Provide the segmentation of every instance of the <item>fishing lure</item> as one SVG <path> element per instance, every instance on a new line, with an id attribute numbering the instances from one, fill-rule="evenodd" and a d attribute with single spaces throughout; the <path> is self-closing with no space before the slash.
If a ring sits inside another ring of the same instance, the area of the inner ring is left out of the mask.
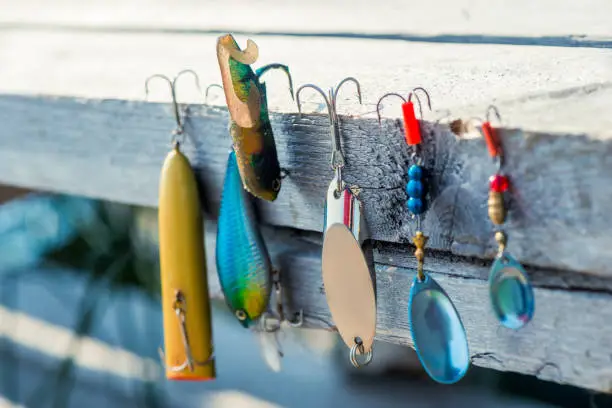
<path id="1" fill-rule="evenodd" d="M 280 69 L 288 75 L 290 92 L 293 98 L 292 80 L 287 66 L 279 64 L 266 65 L 254 72 L 249 65 L 256 62 L 259 54 L 258 47 L 252 40 L 248 40 L 246 49 L 242 51 L 231 34 L 219 37 L 217 44 L 217 55 L 221 72 L 223 87 L 230 116 L 230 130 L 239 171 L 245 189 L 256 197 L 269 201 L 275 201 L 281 188 L 281 171 L 268 110 L 265 83 L 261 82 L 263 74 L 272 69 Z"/>
<path id="2" fill-rule="evenodd" d="M 267 309 L 271 293 L 272 266 L 267 249 L 257 225 L 250 195 L 244 190 L 240 176 L 235 151 L 229 153 L 218 222 L 216 253 L 217 270 L 222 289 L 229 307 L 240 322 L 245 327 L 250 327 Z"/>
<path id="3" fill-rule="evenodd" d="M 324 238 L 322 257 L 322 273 L 326 296 L 333 320 L 345 344 L 350 348 L 349 361 L 357 368 L 369 364 L 372 360 L 376 321 L 376 303 L 375 292 L 368 262 L 362 248 L 367 235 L 366 225 L 362 206 L 357 196 L 359 188 L 348 188 L 342 180 L 342 169 L 345 163 L 341 148 L 339 120 L 336 109 L 336 100 L 338 91 L 345 82 L 355 82 L 360 104 L 361 92 L 359 83 L 356 79 L 349 77 L 340 82 L 335 89 L 330 89 L 327 96 L 319 87 L 309 84 L 301 86 L 296 93 L 298 108 L 301 115 L 301 106 L 299 98 L 300 91 L 306 88 L 312 88 L 324 97 L 328 110 L 332 140 L 332 158 L 331 163 L 335 176 L 329 186 L 325 205 Z M 363 356 L 363 362 L 359 362 L 357 355 Z"/>
<path id="4" fill-rule="evenodd" d="M 535 306 L 534 294 L 526 272 L 520 263 L 506 251 L 507 241 L 507 235 L 500 227 L 495 233 L 495 238 L 498 244 L 498 254 L 490 270 L 489 283 L 490 299 L 494 313 L 503 326 L 513 329 L 520 329 L 531 320 L 534 314 Z M 499 113 L 493 105 L 487 109 L 486 121 L 482 125 L 482 129 L 488 149 L 489 155 L 497 161 L 498 167 L 496 174 L 490 177 L 489 184 L 488 214 L 492 223 L 499 227 L 505 222 L 507 212 L 504 201 L 504 194 L 508 191 L 510 184 L 507 176 L 503 174 L 503 151 L 497 130 L 491 126 L 489 117 L 492 110 L 495 114 L 497 119 L 501 121 Z"/>
<path id="5" fill-rule="evenodd" d="M 206 259 L 203 240 L 203 222 L 196 180 L 188 159 L 180 150 L 179 137 L 184 137 L 183 121 L 180 115 L 175 90 L 176 81 L 182 73 L 190 72 L 196 77 L 194 71 L 186 70 L 178 74 L 172 81 L 163 75 L 155 75 L 147 79 L 145 86 L 147 93 L 149 81 L 154 78 L 164 79 L 170 85 L 177 128 L 173 133 L 173 147 L 165 159 L 161 173 L 159 187 L 159 244 L 165 353 L 159 351 L 165 366 L 167 378 L 175 380 L 207 380 L 216 378 L 212 342 L 211 318 L 206 269 Z"/>
<path id="6" fill-rule="evenodd" d="M 409 181 L 406 187 L 408 197 L 407 208 L 417 218 L 417 230 L 413 238 L 417 263 L 417 274 L 411 287 L 408 306 L 408 316 L 411 334 L 418 357 L 426 371 L 434 381 L 446 384 L 457 383 L 466 373 L 469 366 L 469 353 L 466 333 L 459 314 L 446 292 L 434 279 L 424 271 L 425 248 L 428 238 L 421 230 L 421 215 L 426 212 L 424 177 L 424 170 L 422 166 L 418 148 L 422 141 L 420 125 L 415 115 L 411 98 L 414 94 L 421 108 L 421 104 L 416 91 L 420 90 L 424 92 L 430 109 L 431 105 L 428 93 L 422 88 L 414 88 L 407 99 L 396 93 L 387 94 L 381 97 L 377 105 L 378 118 L 380 123 L 380 103 L 386 96 L 399 96 L 403 102 L 402 107 L 405 125 L 405 134 L 407 143 L 415 147 L 414 162 L 408 170 Z"/>
<path id="7" fill-rule="evenodd" d="M 284 313 L 282 289 L 279 272 L 273 268 L 266 246 L 257 224 L 251 196 L 243 187 L 238 168 L 236 154 L 233 149 L 229 153 L 218 222 L 216 254 L 217 270 L 222 289 L 228 306 L 243 327 L 255 329 L 258 333 L 263 357 L 267 364 L 275 371 L 280 371 L 280 361 L 283 355 L 278 337 L 283 322 L 293 327 L 300 327 L 303 322 L 303 311 L 299 311 L 293 320 L 287 320 Z M 275 303 L 270 305 L 272 297 Z"/>

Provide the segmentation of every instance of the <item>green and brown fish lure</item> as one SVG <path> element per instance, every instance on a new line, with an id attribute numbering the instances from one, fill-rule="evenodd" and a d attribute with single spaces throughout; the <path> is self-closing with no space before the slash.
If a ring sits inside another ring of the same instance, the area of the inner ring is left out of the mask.
<path id="1" fill-rule="evenodd" d="M 293 98 L 292 80 L 287 66 L 279 64 L 267 65 L 254 72 L 250 66 L 258 59 L 258 47 L 252 40 L 248 40 L 246 49 L 242 51 L 231 34 L 219 37 L 217 44 L 217 55 L 221 71 L 223 87 L 230 116 L 230 132 L 241 178 L 244 188 L 254 196 L 269 201 L 275 201 L 281 187 L 281 171 L 272 129 L 268 113 L 265 83 L 260 81 L 263 74 L 271 69 L 282 69 L 289 78 L 290 91 Z"/>

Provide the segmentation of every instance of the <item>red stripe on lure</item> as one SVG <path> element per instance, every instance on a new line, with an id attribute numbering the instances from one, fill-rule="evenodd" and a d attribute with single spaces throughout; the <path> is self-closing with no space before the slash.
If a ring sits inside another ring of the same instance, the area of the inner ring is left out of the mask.
<path id="1" fill-rule="evenodd" d="M 343 220 L 344 225 L 348 227 L 350 229 L 352 228 L 353 204 L 353 195 L 345 191 L 343 195 L 344 197 L 344 201 L 343 205 L 344 209 Z"/>

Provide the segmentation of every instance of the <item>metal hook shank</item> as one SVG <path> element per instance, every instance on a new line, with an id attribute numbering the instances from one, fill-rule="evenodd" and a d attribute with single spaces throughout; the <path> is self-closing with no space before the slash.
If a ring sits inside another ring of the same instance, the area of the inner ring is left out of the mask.
<path id="1" fill-rule="evenodd" d="M 182 132 L 183 128 L 183 124 L 179 113 L 179 109 L 176 96 L 175 87 L 175 81 L 171 80 L 166 76 L 161 74 L 156 74 L 147 78 L 145 82 L 145 97 L 148 98 L 149 92 L 149 85 L 150 81 L 156 78 L 162 79 L 167 82 L 171 93 L 172 102 L 173 106 L 173 110 L 177 126 L 176 132 L 178 133 Z"/>
<path id="2" fill-rule="evenodd" d="M 202 93 L 199 78 L 196 72 L 191 69 L 186 69 L 181 71 L 171 81 L 167 76 L 160 74 L 155 74 L 146 79 L 145 84 L 145 92 L 147 99 L 149 92 L 149 84 L 152 79 L 159 78 L 167 82 L 170 89 L 172 101 L 173 111 L 177 125 L 175 132 L 175 135 L 181 135 L 184 131 L 184 121 L 181 116 L 176 94 L 176 85 L 179 78 L 183 75 L 188 73 L 193 75 L 195 80 L 196 85 L 199 92 Z"/>
<path id="3" fill-rule="evenodd" d="M 304 84 L 296 91 L 296 100 L 298 107 L 298 112 L 302 115 L 300 94 L 305 88 L 310 88 L 318 92 L 323 98 L 326 104 L 328 112 L 330 125 L 330 131 L 332 139 L 332 152 L 331 167 L 335 170 L 344 166 L 344 159 L 342 154 L 337 125 L 336 124 L 336 118 L 335 109 L 330 96 L 326 95 L 324 91 L 319 87 L 313 84 Z M 334 91 L 330 90 L 330 94 Z"/>

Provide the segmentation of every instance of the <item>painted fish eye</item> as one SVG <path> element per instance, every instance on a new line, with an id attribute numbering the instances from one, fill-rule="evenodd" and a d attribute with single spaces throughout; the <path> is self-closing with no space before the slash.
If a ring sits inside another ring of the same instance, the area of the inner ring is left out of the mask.
<path id="1" fill-rule="evenodd" d="M 281 187 L 281 183 L 280 179 L 274 179 L 272 183 L 272 187 L 275 192 L 277 192 L 279 191 Z"/>
<path id="2" fill-rule="evenodd" d="M 244 310 L 237 310 L 235 313 L 236 317 L 241 321 L 242 321 L 246 320 L 247 316 L 247 315 Z"/>

